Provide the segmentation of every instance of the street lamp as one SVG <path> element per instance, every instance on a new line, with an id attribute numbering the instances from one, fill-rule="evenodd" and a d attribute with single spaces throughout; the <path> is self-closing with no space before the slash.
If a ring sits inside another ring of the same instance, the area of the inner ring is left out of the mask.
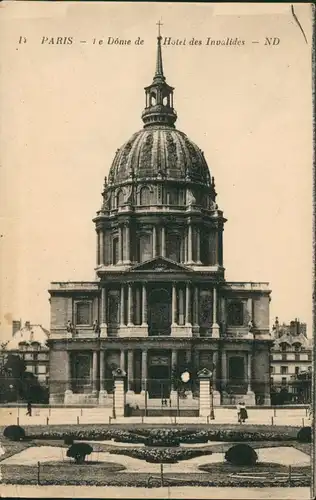
<path id="1" fill-rule="evenodd" d="M 213 381 L 212 379 L 213 373 L 211 370 L 210 375 L 210 382 L 211 400 L 210 418 L 212 420 L 214 420 L 215 419 L 214 408 L 213 388 Z"/>

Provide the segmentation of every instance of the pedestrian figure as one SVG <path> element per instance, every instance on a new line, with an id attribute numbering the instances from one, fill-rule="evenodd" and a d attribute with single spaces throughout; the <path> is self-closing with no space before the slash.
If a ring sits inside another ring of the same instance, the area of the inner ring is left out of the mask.
<path id="1" fill-rule="evenodd" d="M 32 416 L 32 405 L 30 401 L 28 401 L 27 404 L 27 411 L 26 415 L 31 416 Z"/>
<path id="2" fill-rule="evenodd" d="M 245 404 L 244 402 L 240 402 L 239 405 L 239 423 L 244 423 L 247 418 L 248 420 L 248 414 L 246 409 Z"/>

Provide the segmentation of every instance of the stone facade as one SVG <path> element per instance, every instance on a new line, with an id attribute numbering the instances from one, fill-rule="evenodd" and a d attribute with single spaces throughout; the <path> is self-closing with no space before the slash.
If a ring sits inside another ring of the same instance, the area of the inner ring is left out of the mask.
<path id="1" fill-rule="evenodd" d="M 261 404 L 269 403 L 269 351 L 271 343 L 269 329 L 269 310 L 270 292 L 268 283 L 226 282 L 223 264 L 223 231 L 226 220 L 217 204 L 214 178 L 210 174 L 203 152 L 174 126 L 177 116 L 173 106 L 173 88 L 166 83 L 163 72 L 160 40 L 158 36 L 157 65 L 153 83 L 145 88 L 146 107 L 142 115 L 145 126 L 118 150 L 104 184 L 102 205 L 94 220 L 96 231 L 96 280 L 92 282 L 52 282 L 49 292 L 51 296 L 51 402 L 90 402 L 104 404 L 108 394 L 113 392 L 113 370 L 119 368 L 126 372 L 125 392 L 140 401 L 146 391 L 149 398 L 172 398 L 175 392 L 171 374 L 176 366 L 189 367 L 192 374 L 204 368 L 212 372 L 213 391 L 218 403 L 230 403 L 242 397 L 246 404 L 254 404 L 256 396 L 261 398 Z"/>

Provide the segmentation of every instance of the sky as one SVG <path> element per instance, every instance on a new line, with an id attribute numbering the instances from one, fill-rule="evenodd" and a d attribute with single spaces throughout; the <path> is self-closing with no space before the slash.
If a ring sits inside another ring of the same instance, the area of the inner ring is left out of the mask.
<path id="1" fill-rule="evenodd" d="M 116 151 L 142 124 L 140 116 L 145 104 L 144 87 L 151 83 L 155 67 L 157 22 L 162 21 L 162 37 L 175 43 L 163 43 L 164 68 L 168 83 L 175 87 L 174 105 L 178 115 L 177 128 L 183 131 L 203 150 L 212 174 L 215 178 L 219 206 L 228 220 L 224 233 L 224 264 L 228 281 L 268 281 L 272 290 L 270 307 L 271 327 L 275 316 L 286 322 L 296 317 L 307 322 L 310 336 L 312 323 L 312 158 L 311 13 L 309 4 L 294 4 L 295 11 L 306 36 L 307 42 L 291 13 L 290 4 L 228 4 L 90 3 L 2 2 L 0 12 L 0 57 L 2 73 L 0 85 L 0 338 L 10 337 L 12 319 L 28 320 L 50 328 L 48 284 L 52 281 L 94 280 L 96 236 L 92 219 L 100 208 L 103 179 L 107 175 Z M 131 44 L 108 44 L 108 38 L 131 40 Z M 72 43 L 57 43 L 57 36 L 64 42 L 72 36 Z M 207 45 L 208 38 L 224 44 Z M 134 45 L 138 36 L 144 43 Z"/>

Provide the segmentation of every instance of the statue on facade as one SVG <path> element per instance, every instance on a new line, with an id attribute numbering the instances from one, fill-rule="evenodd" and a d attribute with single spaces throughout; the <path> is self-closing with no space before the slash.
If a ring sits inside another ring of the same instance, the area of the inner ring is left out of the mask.
<path id="1" fill-rule="evenodd" d="M 252 319 L 248 322 L 248 328 L 249 332 L 252 332 L 254 327 L 254 323 Z"/>
<path id="2" fill-rule="evenodd" d="M 76 332 L 76 330 L 73 324 L 69 319 L 67 322 L 67 324 L 66 328 L 67 332 L 72 333 L 72 334 Z"/>
<path id="3" fill-rule="evenodd" d="M 187 204 L 190 205 L 195 205 L 196 203 L 196 199 L 191 190 L 189 188 L 187 191 Z"/>
<path id="4" fill-rule="evenodd" d="M 98 320 L 95 320 L 93 323 L 93 331 L 97 333 L 100 333 L 101 330 L 99 324 Z"/>

